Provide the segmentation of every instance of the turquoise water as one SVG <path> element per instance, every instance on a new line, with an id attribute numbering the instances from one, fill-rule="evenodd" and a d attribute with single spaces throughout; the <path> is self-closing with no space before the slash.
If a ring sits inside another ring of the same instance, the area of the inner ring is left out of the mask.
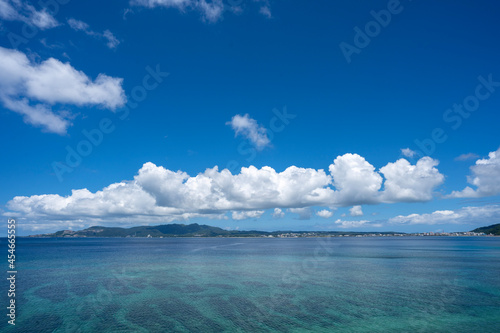
<path id="1" fill-rule="evenodd" d="M 381 238 L 228 239 L 212 238 L 148 239 L 17 239 L 17 318 L 15 327 L 8 326 L 6 315 L 0 324 L 1 332 L 500 332 L 500 238 L 451 237 Z M 6 292 L 2 292 L 2 304 L 7 304 Z M 6 250 L 5 239 L 1 239 L 2 247 Z M 4 282 L 2 290 L 8 290 Z"/>

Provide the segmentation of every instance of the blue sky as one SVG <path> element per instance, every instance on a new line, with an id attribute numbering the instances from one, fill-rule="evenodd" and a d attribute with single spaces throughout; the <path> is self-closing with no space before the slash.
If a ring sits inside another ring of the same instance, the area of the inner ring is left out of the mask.
<path id="1" fill-rule="evenodd" d="M 225 228 L 273 230 L 462 231 L 500 222 L 500 139 L 498 133 L 500 98 L 500 32 L 498 18 L 500 5 L 492 2 L 351 1 L 147 0 L 102 2 L 57 0 L 46 8 L 36 2 L 0 0 L 0 132 L 2 145 L 0 207 L 3 218 L 16 217 L 22 235 L 95 225 L 126 226 L 175 222 L 208 224 Z"/>

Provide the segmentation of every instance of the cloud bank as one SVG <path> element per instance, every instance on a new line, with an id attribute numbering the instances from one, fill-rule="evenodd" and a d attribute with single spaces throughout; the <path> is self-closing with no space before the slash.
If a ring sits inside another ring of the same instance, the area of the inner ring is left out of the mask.
<path id="1" fill-rule="evenodd" d="M 259 169 L 253 166 L 243 167 L 237 175 L 226 169 L 219 171 L 218 167 L 210 168 L 193 177 L 182 171 L 173 171 L 149 162 L 144 164 L 133 180 L 112 184 L 94 193 L 85 189 L 73 190 L 71 195 L 65 196 L 50 194 L 14 197 L 7 205 L 10 215 L 30 221 L 86 221 L 91 224 L 103 221 L 126 223 L 130 221 L 136 223 L 170 222 L 176 220 L 185 220 L 196 217 L 223 218 L 230 212 L 233 219 L 258 218 L 268 209 L 274 209 L 273 217 L 277 218 L 284 217 L 283 208 L 297 214 L 303 220 L 311 217 L 313 206 L 334 207 L 390 202 L 423 201 L 431 199 L 433 189 L 442 182 L 443 177 L 435 167 L 437 162 L 427 157 L 421 159 L 414 167 L 401 160 L 389 164 L 391 171 L 383 173 L 384 167 L 378 171 L 362 157 L 356 154 L 346 154 L 336 158 L 329 168 L 330 175 L 323 170 L 291 166 L 280 173 L 268 166 Z M 316 214 L 327 219 L 334 214 L 324 209 Z M 394 186 L 410 194 L 399 196 L 394 196 Z M 350 209 L 353 215 L 360 216 L 362 212 L 361 207 Z M 381 173 L 386 177 L 385 190 L 381 190 L 383 181 Z M 394 174 L 407 177 L 393 177 Z M 423 187 L 421 182 L 428 183 Z"/>
<path id="2" fill-rule="evenodd" d="M 417 224 L 425 224 L 429 225 L 442 224 L 493 224 L 500 222 L 500 206 L 496 205 L 486 205 L 488 206 L 472 207 L 466 207 L 456 210 L 441 210 L 426 214 L 411 214 L 406 216 L 400 215 L 390 219 L 388 222 L 395 225 L 410 224 L 410 225 Z"/>

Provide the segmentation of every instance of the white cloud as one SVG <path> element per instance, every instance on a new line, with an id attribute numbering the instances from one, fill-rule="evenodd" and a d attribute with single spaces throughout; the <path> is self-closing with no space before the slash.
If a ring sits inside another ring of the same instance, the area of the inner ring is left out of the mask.
<path id="1" fill-rule="evenodd" d="M 340 228 L 357 228 L 365 226 L 368 222 L 369 223 L 371 222 L 367 220 L 355 221 L 347 221 L 339 219 L 338 218 L 335 222 L 335 224 L 339 225 Z M 374 224 L 370 225 L 373 227 L 380 227 L 380 225 Z"/>
<path id="2" fill-rule="evenodd" d="M 55 113 L 50 107 L 56 103 L 65 104 L 71 104 L 79 106 L 89 106 L 94 105 L 112 109 L 122 106 L 125 102 L 125 94 L 122 88 L 122 79 L 110 77 L 104 74 L 99 74 L 94 82 L 84 73 L 73 68 L 70 64 L 51 58 L 39 63 L 30 62 L 25 54 L 19 51 L 0 47 L 0 100 L 6 108 L 23 115 L 26 123 L 42 128 L 46 131 L 61 134 L 65 134 L 70 123 L 67 113 Z"/>
<path id="3" fill-rule="evenodd" d="M 0 0 L 0 19 L 8 21 L 20 21 L 43 30 L 58 26 L 58 22 L 46 9 L 36 10 L 34 6 L 30 5 L 28 2 L 19 0 Z"/>
<path id="4" fill-rule="evenodd" d="M 113 49 L 117 47 L 121 42 L 116 38 L 112 32 L 108 30 L 104 30 L 102 33 L 91 30 L 89 25 L 82 21 L 71 18 L 66 21 L 71 28 L 76 31 L 81 31 L 88 35 L 101 39 L 105 39 L 107 42 L 106 44 L 108 48 Z"/>
<path id="5" fill-rule="evenodd" d="M 286 215 L 285 214 L 282 210 L 283 209 L 278 208 L 275 208 L 272 214 L 273 218 L 278 219 L 282 218 Z"/>
<path id="6" fill-rule="evenodd" d="M 470 167 L 472 173 L 473 174 L 467 177 L 468 183 L 476 187 L 476 190 L 468 186 L 461 191 L 454 191 L 446 197 L 457 198 L 492 196 L 500 193 L 500 148 L 496 151 L 489 153 L 488 158 L 477 160 L 474 166 Z"/>
<path id="7" fill-rule="evenodd" d="M 362 207 L 360 205 L 356 205 L 349 209 L 350 215 L 354 217 L 355 216 L 363 216 L 363 214 Z"/>
<path id="8" fill-rule="evenodd" d="M 247 210 L 256 210 L 280 207 L 304 207 L 313 206 L 329 200 L 331 195 L 324 187 L 329 184 L 330 179 L 323 170 L 306 169 L 292 166 L 279 173 L 269 166 L 258 169 L 253 166 L 247 168 L 243 167 L 239 174 L 234 175 L 227 169 L 220 171 L 215 167 L 192 177 L 181 171 L 174 172 L 147 162 L 139 171 L 138 175 L 134 177 L 137 184 L 154 197 L 159 206 L 176 207 L 189 210 L 204 211 Z"/>
<path id="9" fill-rule="evenodd" d="M 500 222 L 500 206 L 496 205 L 487 205 L 489 206 L 475 207 L 464 207 L 454 211 L 452 210 L 441 210 L 428 214 L 411 214 L 406 216 L 400 215 L 388 220 L 389 224 L 426 224 L 430 225 L 441 224 L 494 224 Z"/>
<path id="10" fill-rule="evenodd" d="M 268 166 L 258 169 L 253 166 L 243 167 L 237 175 L 226 169 L 219 171 L 218 167 L 210 168 L 195 176 L 191 176 L 181 171 L 173 171 L 149 162 L 144 164 L 133 180 L 114 184 L 94 193 L 85 189 L 73 191 L 72 195 L 65 197 L 58 195 L 36 195 L 29 197 L 16 197 L 9 201 L 8 206 L 12 213 L 32 221 L 95 221 L 118 221 L 123 224 L 134 220 L 147 223 L 183 220 L 196 217 L 223 218 L 228 212 L 232 212 L 233 219 L 250 218 L 259 218 L 265 210 L 274 209 L 273 218 L 280 218 L 284 216 L 284 208 L 297 215 L 302 219 L 310 219 L 313 212 L 310 207 L 330 207 L 317 213 L 318 216 L 327 218 L 333 215 L 332 209 L 341 206 L 356 206 L 350 209 L 352 215 L 361 216 L 362 210 L 358 205 L 370 203 L 382 203 L 385 192 L 380 191 L 382 178 L 366 160 L 358 155 L 346 154 L 336 158 L 330 168 L 332 175 L 326 174 L 324 170 L 291 166 L 280 173 Z M 427 192 L 429 188 L 410 182 L 405 187 L 416 186 L 415 194 L 419 191 Z M 425 170 L 433 174 L 432 168 L 425 167 L 415 166 L 425 176 Z M 349 225 L 360 224 L 360 221 L 345 223 Z M 423 159 L 422 163 L 435 165 Z M 404 164 L 403 170 L 407 171 L 408 166 Z M 337 189 L 332 188 L 332 184 L 337 184 Z M 427 198 L 424 194 L 416 198 Z M 395 163 L 392 167 L 397 168 L 399 164 Z"/>
<path id="11" fill-rule="evenodd" d="M 358 154 L 347 154 L 337 157 L 329 168 L 330 172 L 333 177 L 333 183 L 338 191 L 336 194 L 337 202 L 358 204 L 365 203 L 374 203 L 378 201 L 379 192 L 382 182 L 382 177 L 376 172 L 374 167 Z"/>
<path id="12" fill-rule="evenodd" d="M 329 210 L 325 209 L 320 211 L 319 211 L 315 214 L 318 216 L 327 219 L 333 216 L 334 214 L 335 213 Z"/>
<path id="13" fill-rule="evenodd" d="M 231 121 L 227 122 L 226 125 L 230 125 L 235 132 L 236 136 L 240 135 L 244 137 L 250 141 L 256 148 L 260 150 L 269 145 L 270 141 L 267 135 L 267 131 L 264 127 L 259 125 L 255 119 L 250 118 L 248 114 L 243 115 L 245 116 L 237 115 L 232 117 Z"/>
<path id="14" fill-rule="evenodd" d="M 260 218 L 264 211 L 233 211 L 232 214 L 232 219 L 235 220 L 242 220 L 252 218 Z"/>
<path id="15" fill-rule="evenodd" d="M 400 159 L 394 163 L 389 163 L 380 169 L 386 180 L 384 184 L 384 191 L 381 199 L 386 202 L 411 202 L 432 200 L 433 189 L 444 182 L 444 177 L 435 167 L 439 162 L 429 157 L 422 157 L 415 165 L 411 165 L 406 159 Z"/>
<path id="16" fill-rule="evenodd" d="M 475 198 L 480 197 L 479 193 L 475 190 L 472 188 L 468 186 L 467 186 L 461 191 L 452 191 L 452 193 L 444 197 L 447 198 Z"/>
<path id="17" fill-rule="evenodd" d="M 404 154 L 402 155 L 409 158 L 413 158 L 416 154 L 417 153 L 409 148 L 403 148 L 405 149 L 401 149 L 401 153 Z"/>
<path id="18" fill-rule="evenodd" d="M 146 221 L 163 217 L 166 221 L 198 216 L 211 216 L 223 214 L 229 211 L 243 211 L 232 215 L 238 218 L 244 214 L 258 214 L 248 212 L 280 207 L 296 207 L 300 208 L 314 206 L 329 199 L 321 189 L 329 181 L 329 177 L 321 170 L 305 169 L 292 166 L 280 173 L 269 167 L 258 169 L 254 167 L 242 168 L 240 175 L 232 175 L 227 169 L 220 171 L 215 167 L 192 177 L 181 171 L 174 172 L 147 162 L 139 171 L 132 181 L 113 184 L 100 191 L 92 193 L 85 189 L 72 191 L 72 195 L 65 197 L 57 195 L 37 195 L 29 197 L 16 197 L 7 203 L 10 210 L 31 219 L 65 219 L 72 220 L 82 218 L 120 220 L 126 217 L 131 219 L 136 218 Z M 306 214 L 306 210 L 298 211 L 293 212 Z"/>

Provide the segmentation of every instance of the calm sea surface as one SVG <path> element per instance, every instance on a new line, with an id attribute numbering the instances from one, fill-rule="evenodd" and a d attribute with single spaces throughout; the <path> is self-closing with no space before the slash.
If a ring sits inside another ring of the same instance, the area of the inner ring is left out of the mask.
<path id="1" fill-rule="evenodd" d="M 221 239 L 216 238 L 138 239 L 17 239 L 16 326 L 7 325 L 7 280 L 2 279 L 1 301 L 4 313 L 0 325 L 1 332 L 500 332 L 500 238 L 450 237 L 380 238 Z M 5 252 L 4 275 L 7 269 L 6 238 L 0 241 Z"/>

